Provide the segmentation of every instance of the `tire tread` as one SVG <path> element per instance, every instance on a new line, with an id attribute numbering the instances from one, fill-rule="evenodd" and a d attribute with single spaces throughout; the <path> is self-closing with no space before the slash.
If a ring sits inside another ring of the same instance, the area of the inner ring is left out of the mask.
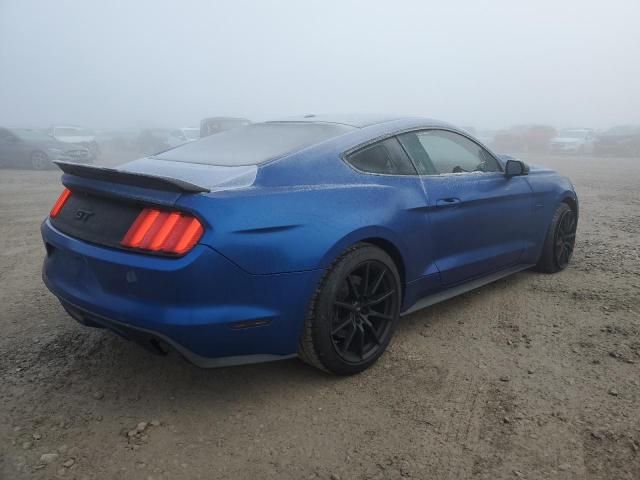
<path id="1" fill-rule="evenodd" d="M 300 359 L 304 362 L 327 373 L 332 373 L 322 362 L 315 346 L 313 338 L 313 333 L 315 314 L 318 299 L 327 282 L 331 272 L 335 269 L 338 264 L 353 253 L 361 249 L 369 247 L 369 244 L 359 243 L 346 250 L 332 262 L 323 275 L 312 297 L 308 311 L 305 320 L 302 334 L 299 341 L 299 349 L 298 354 Z"/>
<path id="2" fill-rule="evenodd" d="M 556 273 L 562 269 L 557 264 L 554 253 L 554 241 L 557 224 L 561 216 L 567 209 L 571 210 L 571 208 L 566 202 L 562 202 L 555 211 L 549 226 L 545 239 L 542 251 L 538 262 L 534 268 L 537 271 L 544 273 Z"/>

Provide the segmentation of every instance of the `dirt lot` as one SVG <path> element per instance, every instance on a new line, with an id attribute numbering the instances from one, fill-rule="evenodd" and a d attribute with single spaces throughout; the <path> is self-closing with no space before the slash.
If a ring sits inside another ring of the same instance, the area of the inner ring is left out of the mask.
<path id="1" fill-rule="evenodd" d="M 43 253 L 38 227 L 60 190 L 58 172 L 0 171 L 0 479 L 42 478 L 241 479 L 447 479 L 480 478 L 639 479 L 640 467 L 640 159 L 530 158 L 572 176 L 582 203 L 576 251 L 571 268 L 556 276 L 525 272 L 404 318 L 389 350 L 371 370 L 351 378 L 330 377 L 295 361 L 212 370 L 197 369 L 176 356 L 156 357 L 107 332 L 83 328 L 70 319 L 40 281 L 40 269 Z M 140 434 L 127 436 L 141 421 L 150 423 Z"/>

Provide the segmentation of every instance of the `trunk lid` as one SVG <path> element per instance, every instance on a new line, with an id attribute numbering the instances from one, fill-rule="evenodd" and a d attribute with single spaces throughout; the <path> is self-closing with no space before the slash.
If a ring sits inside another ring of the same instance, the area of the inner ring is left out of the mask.
<path id="1" fill-rule="evenodd" d="M 70 236 L 92 243 L 111 247 L 120 248 L 120 243 L 129 229 L 144 207 L 138 203 L 125 200 L 110 198 L 83 191 L 74 190 L 58 214 L 50 219 L 52 225 L 60 231 Z"/>
<path id="2" fill-rule="evenodd" d="M 80 165 L 67 162 L 55 162 L 64 173 L 78 177 L 164 191 L 187 193 L 202 193 L 248 187 L 254 184 L 257 173 L 257 166 L 253 165 L 243 166 L 219 166 L 160 160 L 149 158 L 142 158 L 114 168 Z"/>
<path id="3" fill-rule="evenodd" d="M 178 205 L 180 196 L 200 196 L 210 192 L 251 186 L 256 178 L 257 166 L 225 167 L 156 160 L 144 158 L 113 168 L 97 167 L 64 162 L 56 162 L 64 173 L 61 181 L 72 193 L 58 214 L 50 218 L 51 224 L 60 231 L 70 236 L 92 243 L 115 248 L 123 248 L 121 242 L 145 207 L 151 207 L 163 210 L 179 211 L 200 217 L 202 216 L 191 208 Z M 203 223 L 206 228 L 206 219 Z"/>
<path id="4" fill-rule="evenodd" d="M 231 166 L 221 166 L 163 160 L 152 158 L 142 158 L 122 165 L 117 169 L 124 172 L 145 174 L 151 176 L 157 176 L 179 180 L 197 185 L 209 191 L 217 191 L 248 187 L 254 184 L 257 173 L 257 165 Z"/>

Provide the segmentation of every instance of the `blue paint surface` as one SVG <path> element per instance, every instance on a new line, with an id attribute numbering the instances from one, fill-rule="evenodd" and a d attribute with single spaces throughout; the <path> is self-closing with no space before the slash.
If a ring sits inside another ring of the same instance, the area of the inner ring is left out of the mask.
<path id="1" fill-rule="evenodd" d="M 359 124 L 346 134 L 257 166 L 216 168 L 145 159 L 125 165 L 121 169 L 179 178 L 206 185 L 211 193 L 185 194 L 158 191 L 65 175 L 62 183 L 74 189 L 182 209 L 199 216 L 206 230 L 199 244 L 182 258 L 165 258 L 93 245 L 71 237 L 55 229 L 47 219 L 42 225 L 42 236 L 49 247 L 42 274 L 46 284 L 61 300 L 105 318 L 162 334 L 203 358 L 261 354 L 288 355 L 296 352 L 300 332 L 311 298 L 323 273 L 340 253 L 357 242 L 370 241 L 384 248 L 396 259 L 403 281 L 403 311 L 422 297 L 502 269 L 537 262 L 551 218 L 560 201 L 578 201 L 570 181 L 550 170 L 532 165 L 528 175 L 508 178 L 499 172 L 424 176 L 373 175 L 356 171 L 343 160 L 344 153 L 363 144 L 409 130 L 423 128 L 442 128 L 468 135 L 452 126 L 428 120 L 411 118 Z M 233 329 L 234 323 L 266 320 L 257 328 Z M 455 198 L 455 205 L 443 205 L 443 199 Z M 503 165 L 506 158 L 495 156 Z"/>

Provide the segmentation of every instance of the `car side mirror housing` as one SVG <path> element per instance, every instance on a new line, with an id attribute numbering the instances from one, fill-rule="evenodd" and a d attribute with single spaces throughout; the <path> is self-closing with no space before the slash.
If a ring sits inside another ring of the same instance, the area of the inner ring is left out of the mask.
<path id="1" fill-rule="evenodd" d="M 523 161 L 510 159 L 506 162 L 505 169 L 505 176 L 509 178 L 516 176 L 528 175 L 529 169 L 527 165 Z"/>

